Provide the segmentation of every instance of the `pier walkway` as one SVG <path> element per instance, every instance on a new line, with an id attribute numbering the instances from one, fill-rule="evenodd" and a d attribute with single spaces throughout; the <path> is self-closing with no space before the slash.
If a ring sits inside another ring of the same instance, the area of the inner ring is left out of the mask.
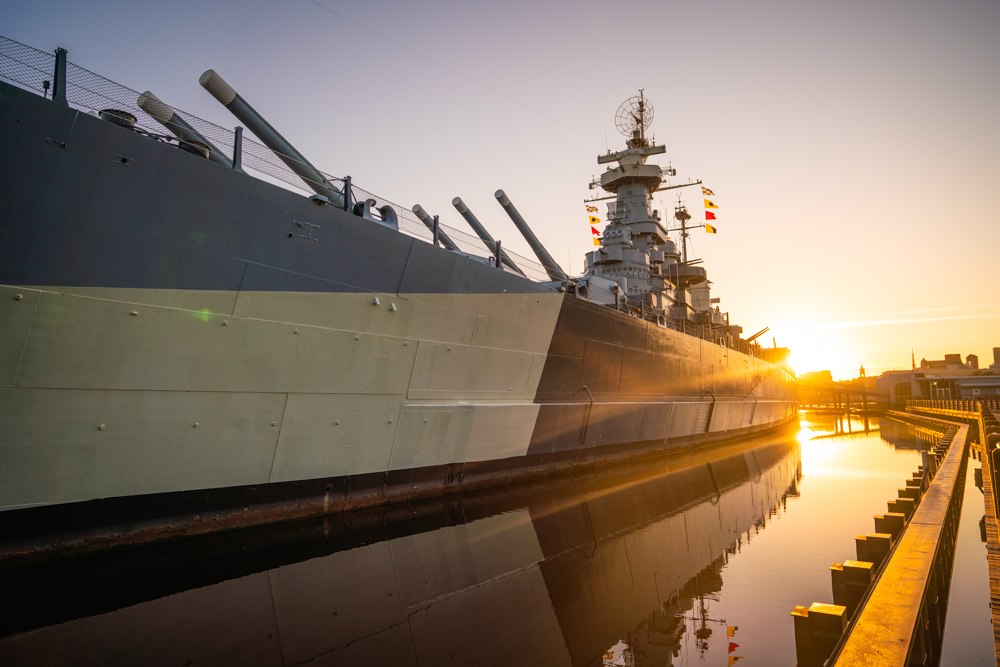
<path id="1" fill-rule="evenodd" d="M 938 662 L 959 517 L 966 474 L 969 426 L 961 424 L 934 478 L 906 526 L 853 626 L 849 629 L 841 649 L 832 664 L 836 666 L 934 664 Z"/>
<path id="2" fill-rule="evenodd" d="M 922 467 L 899 491 L 899 498 L 888 502 L 889 513 L 875 516 L 876 532 L 857 536 L 857 560 L 831 565 L 834 604 L 814 603 L 809 607 L 796 607 L 793 613 L 798 667 L 825 667 L 937 665 L 940 661 L 970 454 L 981 459 L 994 646 L 994 661 L 1000 654 L 1000 542 L 997 470 L 1000 466 L 1000 425 L 992 411 L 998 404 L 967 401 L 911 401 L 904 412 L 888 411 L 887 416 L 932 436 L 937 444 L 925 454 Z"/>
<path id="3" fill-rule="evenodd" d="M 981 402 L 949 400 L 945 401 L 910 400 L 906 412 L 969 425 L 978 434 L 982 455 L 982 487 L 984 498 L 987 555 L 990 584 L 990 596 L 995 650 L 1000 666 L 1000 525 L 997 520 L 1000 515 L 1000 498 L 997 493 L 998 487 L 998 469 L 1000 465 L 1000 423 L 997 418 L 1000 413 L 1000 405 L 997 401 Z"/>

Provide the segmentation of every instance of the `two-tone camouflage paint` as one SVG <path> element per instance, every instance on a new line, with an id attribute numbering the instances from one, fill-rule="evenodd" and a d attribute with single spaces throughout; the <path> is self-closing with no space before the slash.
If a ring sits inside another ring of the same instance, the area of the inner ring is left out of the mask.
<path id="1" fill-rule="evenodd" d="M 5 536 L 0 557 L 149 540 L 445 493 L 632 459 L 758 432 L 789 420 L 795 407 L 784 372 L 752 357 L 630 317 L 410 237 L 15 88 L 0 89 L 0 213 L 0 528 Z"/>

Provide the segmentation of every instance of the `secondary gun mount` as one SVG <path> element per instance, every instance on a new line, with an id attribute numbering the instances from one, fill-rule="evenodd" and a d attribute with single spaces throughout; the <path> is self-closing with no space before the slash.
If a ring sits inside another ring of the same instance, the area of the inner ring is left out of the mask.
<path id="1" fill-rule="evenodd" d="M 288 142 L 230 86 L 222 77 L 210 68 L 200 76 L 199 83 L 248 128 L 317 194 L 327 197 L 335 206 L 344 207 L 344 194 L 332 184 L 300 153 Z"/>

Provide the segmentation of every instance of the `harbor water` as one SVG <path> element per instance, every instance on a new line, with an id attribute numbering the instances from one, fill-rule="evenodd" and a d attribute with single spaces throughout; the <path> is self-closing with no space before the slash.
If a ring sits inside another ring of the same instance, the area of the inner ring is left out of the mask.
<path id="1" fill-rule="evenodd" d="M 737 656 L 741 666 L 796 664 L 791 609 L 814 602 L 832 602 L 830 564 L 855 559 L 855 536 L 873 531 L 873 519 L 915 470 L 932 438 L 885 419 L 861 420 L 803 412 L 798 425 L 767 437 L 661 459 L 646 464 L 427 503 L 286 524 L 39 566 L 0 581 L 0 664 L 162 665 L 440 665 L 724 665 Z M 988 664 L 993 652 L 986 561 L 979 525 L 984 503 L 970 462 L 943 648 L 942 665 Z"/>

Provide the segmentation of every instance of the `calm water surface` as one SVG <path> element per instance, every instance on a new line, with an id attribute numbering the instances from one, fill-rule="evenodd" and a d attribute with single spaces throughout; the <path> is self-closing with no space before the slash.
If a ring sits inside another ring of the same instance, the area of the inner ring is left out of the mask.
<path id="1" fill-rule="evenodd" d="M 553 480 L 544 484 L 405 508 L 310 521 L 42 568 L 0 583 L 0 664 L 155 665 L 595 665 L 727 665 L 729 655 L 744 656 L 739 665 L 795 665 L 791 612 L 793 606 L 832 601 L 829 565 L 855 558 L 854 536 L 874 530 L 873 519 L 920 463 L 920 450 L 930 442 L 891 422 L 853 422 L 806 415 L 798 429 L 717 450 L 676 457 L 629 470 Z M 970 467 L 945 644 L 945 665 L 976 664 L 985 646 L 992 652 L 985 551 L 978 534 L 983 504 Z"/>

